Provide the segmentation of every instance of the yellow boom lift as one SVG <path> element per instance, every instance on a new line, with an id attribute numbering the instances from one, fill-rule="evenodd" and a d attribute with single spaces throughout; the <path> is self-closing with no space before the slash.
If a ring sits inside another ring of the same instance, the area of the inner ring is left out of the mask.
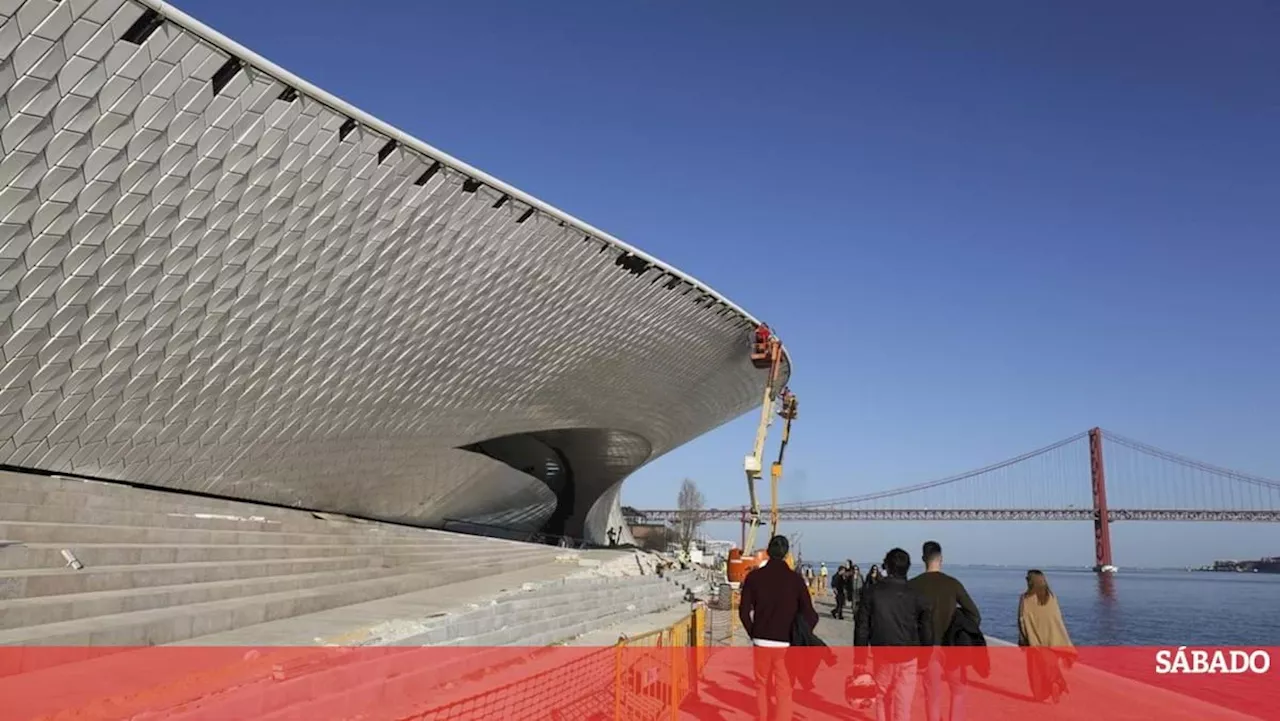
<path id="1" fill-rule="evenodd" d="M 797 417 L 798 405 L 795 395 L 785 388 L 779 388 L 783 355 L 781 341 L 763 326 L 757 330 L 750 359 L 755 367 L 768 370 L 763 396 L 761 414 L 752 451 L 744 460 L 750 502 L 749 527 L 742 551 L 744 555 L 750 554 L 755 546 L 756 535 L 760 520 L 760 509 L 755 483 L 762 477 L 764 449 L 775 412 L 784 422 L 782 439 L 777 458 L 771 467 L 770 520 L 770 535 L 776 535 L 779 520 L 778 505 L 778 485 L 782 477 L 783 459 L 790 435 L 791 422 Z"/>

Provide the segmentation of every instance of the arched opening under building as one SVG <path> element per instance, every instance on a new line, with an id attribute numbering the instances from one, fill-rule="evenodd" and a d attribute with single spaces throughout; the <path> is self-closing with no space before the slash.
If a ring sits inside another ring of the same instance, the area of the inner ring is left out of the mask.
<path id="1" fill-rule="evenodd" d="M 610 510 L 595 507 L 603 502 L 611 506 L 616 504 L 617 491 L 610 493 L 624 478 L 649 459 L 652 445 L 642 437 L 625 430 L 589 429 L 560 429 L 514 434 L 481 441 L 464 446 L 459 449 L 481 454 L 543 482 L 556 496 L 556 507 L 539 529 L 545 533 L 586 539 L 595 543 L 604 543 L 610 529 L 618 524 Z"/>

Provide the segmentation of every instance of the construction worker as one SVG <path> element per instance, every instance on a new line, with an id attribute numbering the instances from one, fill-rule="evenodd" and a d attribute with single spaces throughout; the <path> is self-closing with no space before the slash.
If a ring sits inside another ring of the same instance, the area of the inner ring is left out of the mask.
<path id="1" fill-rule="evenodd" d="M 772 333 L 766 325 L 762 324 L 756 328 L 754 335 L 752 353 L 753 360 L 758 364 L 764 361 L 768 353 L 768 343 Z"/>

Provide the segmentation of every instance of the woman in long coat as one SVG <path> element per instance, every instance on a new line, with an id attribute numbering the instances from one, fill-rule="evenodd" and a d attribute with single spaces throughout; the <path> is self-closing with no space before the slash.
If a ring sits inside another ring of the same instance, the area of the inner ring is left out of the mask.
<path id="1" fill-rule="evenodd" d="M 1051 590 L 1044 574 L 1038 570 L 1029 570 L 1026 576 L 1027 589 L 1021 596 L 1018 613 L 1019 645 L 1024 648 L 1028 678 L 1032 695 L 1037 701 L 1057 703 L 1069 689 L 1061 666 L 1071 667 L 1078 655 L 1071 641 L 1056 597 Z"/>

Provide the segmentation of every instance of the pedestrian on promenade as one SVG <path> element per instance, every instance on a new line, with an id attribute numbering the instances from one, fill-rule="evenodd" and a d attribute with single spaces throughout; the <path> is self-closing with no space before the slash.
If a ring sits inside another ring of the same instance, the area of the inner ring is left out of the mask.
<path id="1" fill-rule="evenodd" d="M 922 594 L 930 603 L 934 646 L 924 673 L 926 712 L 926 721 L 962 721 L 964 709 L 967 657 L 963 651 L 955 650 L 949 654 L 943 647 L 957 612 L 965 614 L 973 627 L 978 627 L 981 619 L 979 610 L 962 583 L 957 579 L 942 571 L 943 557 L 941 545 L 935 541 L 926 541 L 922 547 L 922 559 L 925 564 L 925 571 L 911 580 L 908 584 Z M 949 713 L 944 716 L 943 709 L 944 690 L 949 698 Z"/>
<path id="2" fill-rule="evenodd" d="M 1027 674 L 1032 695 L 1037 701 L 1058 703 L 1069 690 L 1062 668 L 1070 669 L 1078 655 L 1070 639 L 1058 601 L 1050 588 L 1044 573 L 1039 570 L 1028 570 L 1026 577 L 1027 589 L 1021 596 L 1018 613 L 1019 644 L 1025 651 Z"/>
<path id="3" fill-rule="evenodd" d="M 851 617 L 855 617 L 863 584 L 860 570 L 858 566 L 851 563 L 848 569 L 848 573 L 846 581 L 846 591 L 848 610 Z"/>
<path id="4" fill-rule="evenodd" d="M 846 582 L 848 571 L 846 567 L 842 565 L 833 577 L 831 583 L 835 596 L 835 605 L 832 611 L 832 617 L 842 621 L 844 617 L 844 609 L 846 602 L 846 591 L 847 587 Z"/>
<path id="5" fill-rule="evenodd" d="M 879 565 L 872 564 L 869 568 L 867 574 L 863 580 L 863 584 L 858 596 L 859 605 L 869 591 L 879 580 L 881 576 Z"/>
<path id="6" fill-rule="evenodd" d="M 927 599 L 920 592 L 908 585 L 907 576 L 911 563 L 909 554 L 904 549 L 894 548 L 887 553 L 884 562 L 885 577 L 865 589 L 855 616 L 854 643 L 854 681 L 859 685 L 866 682 L 863 677 L 870 676 L 877 688 L 876 721 L 909 721 L 919 665 L 924 661 L 926 651 L 933 645 L 932 618 Z M 870 666 L 867 661 L 869 647 L 873 647 Z"/>
<path id="7" fill-rule="evenodd" d="M 811 631 L 817 625 L 819 618 L 813 606 L 811 597 L 802 577 L 783 561 L 790 550 L 786 536 L 777 535 L 770 540 L 766 551 L 771 562 L 750 573 L 743 582 L 738 617 L 753 646 L 753 666 L 759 718 L 781 721 L 789 721 L 792 717 L 792 681 L 786 665 L 786 653 L 791 644 L 792 632 L 799 616 Z"/>
<path id="8" fill-rule="evenodd" d="M 880 579 L 882 575 L 880 566 L 874 564 L 869 567 L 866 579 L 866 585 L 875 585 Z"/>
<path id="9" fill-rule="evenodd" d="M 858 567 L 850 560 L 846 563 L 845 590 L 846 602 L 849 614 L 852 615 L 856 609 L 857 594 L 861 579 L 860 580 Z"/>
<path id="10" fill-rule="evenodd" d="M 869 568 L 867 574 L 863 580 L 861 587 L 855 600 L 854 611 L 856 620 L 856 614 L 857 608 L 861 606 L 864 598 L 869 591 L 880 579 L 880 569 L 878 565 L 872 564 Z"/>
<path id="11" fill-rule="evenodd" d="M 819 574 L 820 578 L 819 592 L 821 596 L 825 597 L 828 586 L 829 578 L 828 570 L 824 561 L 820 566 Z"/>

